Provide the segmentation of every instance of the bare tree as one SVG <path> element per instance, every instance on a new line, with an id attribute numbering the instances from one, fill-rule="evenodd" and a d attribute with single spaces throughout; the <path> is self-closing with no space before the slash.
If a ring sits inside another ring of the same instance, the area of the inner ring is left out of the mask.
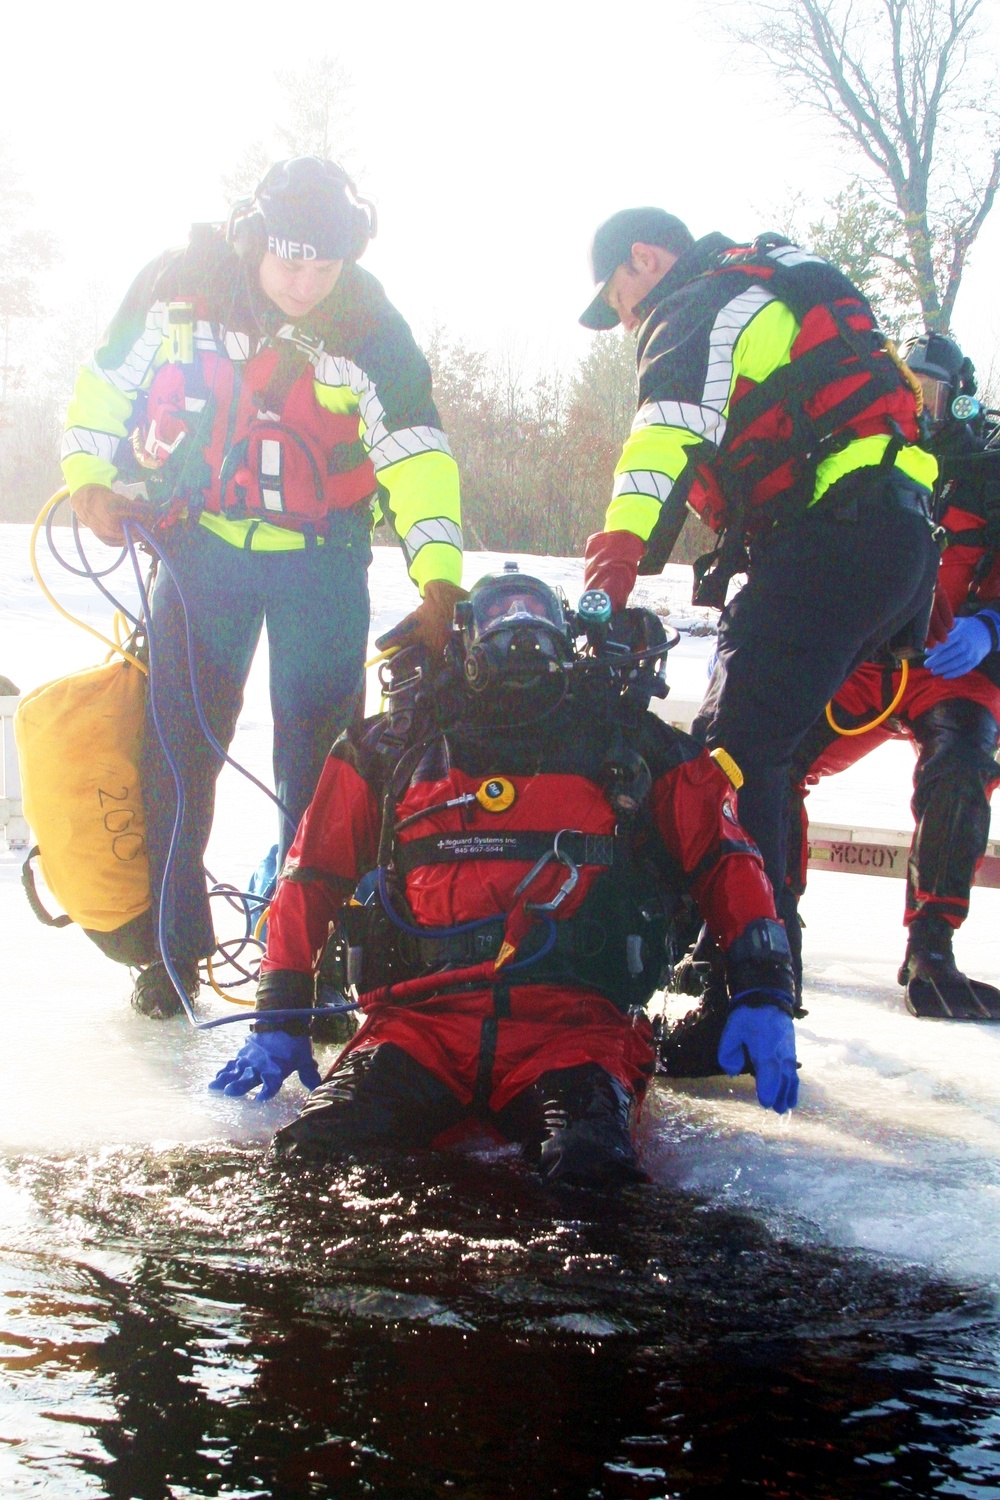
<path id="1" fill-rule="evenodd" d="M 834 263 L 862 291 L 873 308 L 882 331 L 897 343 L 923 325 L 923 313 L 915 296 L 911 278 L 906 274 L 905 246 L 901 245 L 898 221 L 892 210 L 877 199 L 863 182 L 856 179 L 827 201 L 819 219 L 800 190 L 759 213 L 761 222 Z"/>
<path id="2" fill-rule="evenodd" d="M 984 0 L 751 0 L 728 30 L 740 43 L 757 49 L 795 104 L 826 117 L 866 160 L 863 181 L 890 217 L 882 228 L 887 237 L 880 252 L 889 276 L 907 284 L 929 331 L 947 331 L 970 252 L 993 205 L 1000 181 L 1000 85 L 994 59 L 987 49 L 975 50 L 983 35 Z"/>
<path id="3" fill-rule="evenodd" d="M 18 359 L 16 334 L 20 326 L 41 316 L 43 311 L 39 298 L 38 276 L 50 267 L 56 257 L 55 241 L 50 233 L 29 226 L 25 219 L 33 203 L 30 194 L 24 189 L 20 172 L 4 150 L 0 146 L 0 335 L 2 362 L 0 366 L 0 403 L 5 402 L 11 392 L 23 383 L 24 371 Z"/>
<path id="4" fill-rule="evenodd" d="M 356 172 L 359 164 L 354 154 L 354 82 L 344 66 L 331 55 L 323 55 L 299 70 L 280 70 L 273 75 L 283 98 L 270 141 L 260 138 L 250 141 L 231 171 L 222 175 L 222 185 L 228 201 L 233 202 L 252 193 L 273 161 L 280 158 L 310 155 L 338 161 L 349 171 Z"/>
<path id="5" fill-rule="evenodd" d="M 227 202 L 234 203 L 241 199 L 249 198 L 263 178 L 276 155 L 261 139 L 249 142 L 230 172 L 221 174 L 221 182 Z"/>
<path id="6" fill-rule="evenodd" d="M 354 84 L 347 70 L 333 56 L 325 55 L 314 60 L 301 70 L 277 72 L 275 77 L 285 97 L 285 116 L 275 125 L 278 138 L 288 156 L 312 155 L 335 160 L 346 166 L 353 153 L 352 142 L 354 131 Z"/>

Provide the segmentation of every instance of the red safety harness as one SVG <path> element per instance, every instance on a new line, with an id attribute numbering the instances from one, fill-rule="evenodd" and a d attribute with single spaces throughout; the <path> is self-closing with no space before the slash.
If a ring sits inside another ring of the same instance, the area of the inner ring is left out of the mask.
<path id="1" fill-rule="evenodd" d="M 229 517 L 262 519 L 290 529 L 322 531 L 330 514 L 352 507 L 376 493 L 375 471 L 360 437 L 359 413 L 334 414 L 317 401 L 314 364 L 303 348 L 283 349 L 279 338 L 240 363 L 224 352 L 196 350 L 191 363 L 169 362 L 158 369 L 147 394 L 144 417 L 131 437 L 137 460 L 144 469 L 158 471 L 159 482 L 189 508 Z M 205 320 L 208 314 L 195 301 L 193 316 Z"/>
<path id="2" fill-rule="evenodd" d="M 857 438 L 889 434 L 898 446 L 919 440 L 915 395 L 887 347 L 868 303 L 848 279 L 827 261 L 803 257 L 778 236 L 763 236 L 752 244 L 725 250 L 705 279 L 718 281 L 720 310 L 732 297 L 737 276 L 765 288 L 790 309 L 800 326 L 789 361 L 758 384 L 739 376 L 731 395 L 726 429 L 719 454 L 697 467 L 687 502 L 715 532 L 736 526 L 746 538 L 784 517 L 790 508 L 805 508 L 812 501 L 817 463 Z M 788 246 L 786 260 L 773 255 Z"/>

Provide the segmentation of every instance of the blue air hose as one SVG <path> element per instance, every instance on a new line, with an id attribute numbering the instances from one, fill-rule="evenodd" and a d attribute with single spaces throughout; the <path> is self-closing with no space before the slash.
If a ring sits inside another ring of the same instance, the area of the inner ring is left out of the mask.
<path id="1" fill-rule="evenodd" d="M 54 504 L 45 515 L 46 538 L 51 555 L 67 572 L 90 579 L 107 601 L 136 627 L 144 620 L 150 660 L 149 693 L 151 716 L 175 784 L 177 807 L 167 855 L 157 917 L 158 941 L 165 968 L 191 1024 L 200 1030 L 247 1020 L 246 1014 L 239 1014 L 214 1022 L 198 1023 L 165 943 L 170 883 L 185 807 L 183 779 L 166 737 L 155 692 L 153 665 L 156 647 L 150 623 L 150 609 L 145 584 L 128 525 L 123 526 L 126 541 L 119 556 L 106 569 L 95 569 L 86 556 L 75 515 L 72 530 L 81 567 L 77 567 L 59 551 L 52 533 Z M 288 809 L 275 794 L 227 753 L 210 729 L 199 692 L 188 608 L 174 573 L 152 536 L 141 527 L 134 527 L 137 533 L 159 558 L 177 590 L 184 617 L 188 663 L 193 700 L 200 727 L 213 750 L 268 797 L 291 826 L 295 824 Z M 102 583 L 104 578 L 118 569 L 126 554 L 130 557 L 141 601 L 138 617 Z M 259 898 L 233 890 L 225 896 L 238 895 L 245 918 L 245 933 L 232 941 L 239 945 L 236 955 L 225 954 L 226 960 L 241 976 L 240 983 L 255 977 L 236 962 L 246 946 L 257 942 L 252 935 L 251 900 L 259 903 Z M 282 1017 L 337 1013 L 335 1007 L 281 1012 Z M 358 1008 L 349 1003 L 338 1009 L 351 1010 Z"/>
<path id="2" fill-rule="evenodd" d="M 274 803 L 293 832 L 298 826 L 287 806 L 262 782 L 232 758 L 213 732 L 205 714 L 197 679 L 197 669 L 188 606 L 175 572 L 151 535 L 137 523 L 124 522 L 123 527 L 141 590 L 141 581 L 130 535 L 132 529 L 156 553 L 173 585 L 181 605 L 184 620 L 186 649 L 193 702 L 200 727 L 209 745 L 221 759 L 241 774 Z M 147 640 L 150 640 L 151 623 L 148 602 L 145 612 Z"/>
<path id="3" fill-rule="evenodd" d="M 154 726 L 175 785 L 176 811 L 163 872 L 157 916 L 157 939 L 161 959 L 189 1020 L 196 1029 L 213 1029 L 218 1026 L 248 1020 L 244 1014 L 206 1023 L 198 1023 L 190 999 L 170 956 L 167 944 L 167 921 L 171 880 L 185 807 L 183 778 L 161 719 L 156 692 L 156 633 L 151 624 L 151 609 L 132 535 L 133 529 L 158 556 L 173 584 L 182 608 L 192 697 L 200 727 L 211 748 L 225 761 L 242 774 L 269 797 L 293 827 L 294 822 L 288 809 L 266 786 L 232 758 L 217 739 L 207 721 L 197 681 L 197 667 L 187 605 L 175 575 L 151 536 L 142 527 L 125 522 L 123 526 L 128 554 L 136 577 L 149 654 L 149 703 Z M 311 1008 L 277 1013 L 282 1019 L 317 1014 L 332 1014 L 333 1008 L 324 1007 L 317 1011 Z"/>
<path id="4" fill-rule="evenodd" d="M 176 810 L 165 863 L 157 916 L 157 937 L 161 959 L 191 1024 L 197 1028 L 199 1024 L 194 1013 L 189 995 L 176 970 L 166 944 L 167 915 L 171 875 L 185 809 L 185 792 L 180 769 L 170 747 L 160 715 L 156 685 L 156 648 L 155 633 L 149 628 L 150 607 L 129 526 L 124 526 L 127 551 L 135 574 L 140 596 L 140 612 L 145 624 L 149 655 L 148 698 L 154 726 L 175 784 Z"/>
<path id="5" fill-rule="evenodd" d="M 424 939 L 447 938 L 478 930 L 497 921 L 497 916 L 488 917 L 449 927 L 437 928 L 419 927 L 408 923 L 395 911 L 388 891 L 386 868 L 379 865 L 377 876 L 377 888 L 379 897 L 386 914 L 398 929 L 411 936 Z M 540 913 L 548 928 L 545 941 L 540 950 L 529 958 L 505 965 L 502 972 L 507 974 L 524 969 L 538 962 L 549 954 L 555 946 L 557 935 L 555 921 L 549 916 Z"/>

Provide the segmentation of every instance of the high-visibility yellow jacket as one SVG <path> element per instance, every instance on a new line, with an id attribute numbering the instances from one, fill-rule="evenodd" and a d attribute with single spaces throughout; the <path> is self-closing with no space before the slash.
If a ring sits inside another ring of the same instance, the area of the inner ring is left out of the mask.
<path id="1" fill-rule="evenodd" d="M 720 254 L 733 243 L 717 233 L 701 239 L 680 258 L 638 309 L 644 320 L 638 332 L 639 406 L 615 473 L 614 493 L 606 514 L 605 533 L 629 532 L 642 544 L 641 572 L 657 571 L 669 555 L 690 507 L 717 531 L 738 520 L 749 535 L 774 522 L 796 485 L 795 458 L 813 460 L 800 471 L 808 474 L 809 494 L 797 498 L 803 506 L 816 503 L 836 481 L 855 469 L 881 464 L 890 444 L 904 437 L 894 465 L 930 494 L 937 474 L 936 460 L 916 443 L 915 407 L 904 381 L 893 373 L 876 401 L 821 444 L 783 428 L 779 401 L 793 363 L 806 382 L 812 334 L 759 278 L 720 268 Z M 770 440 L 779 456 L 792 458 L 786 473 L 778 466 L 740 494 L 743 510 L 737 519 L 733 502 L 743 453 L 759 452 Z M 784 265 L 826 265 L 793 246 L 783 245 L 771 253 Z M 740 403 L 752 392 L 757 419 L 751 430 L 738 423 Z M 776 404 L 768 411 L 758 389 L 772 382 Z M 843 371 L 849 382 L 851 348 L 840 344 L 848 359 Z M 734 447 L 737 426 L 742 449 Z M 806 394 L 821 394 L 819 383 Z"/>
<path id="2" fill-rule="evenodd" d="M 298 374 L 297 395 L 277 416 L 292 429 L 285 451 L 316 476 L 316 490 L 336 509 L 369 489 L 361 504 L 383 501 L 403 547 L 410 575 L 421 591 L 433 578 L 461 582 L 462 542 L 459 475 L 433 401 L 429 368 L 408 327 L 373 276 L 348 262 L 328 299 L 295 326 L 261 293 L 254 268 L 244 266 L 218 234 L 200 233 L 186 250 L 165 253 L 139 274 L 96 354 L 81 368 L 69 409 L 62 453 L 63 472 L 71 494 L 85 484 L 145 481 L 151 498 L 180 498 L 200 524 L 231 544 L 257 551 L 296 550 L 313 534 L 322 545 L 323 525 L 297 525 L 293 504 L 286 513 L 279 469 L 282 462 L 280 438 L 271 388 L 264 410 L 257 410 L 259 392 L 243 389 L 243 371 L 281 366 L 286 392 Z M 223 389 L 234 414 L 242 391 L 241 421 L 254 423 L 250 449 L 254 478 L 266 486 L 263 510 L 241 506 L 239 485 L 220 486 L 220 470 L 239 481 L 247 450 L 217 442 Z M 188 429 L 180 442 L 148 442 L 152 401 L 163 426 L 163 386 L 180 392 L 174 417 Z M 312 377 L 305 428 L 311 454 L 293 429 L 310 365 Z M 188 349 L 178 350 L 177 322 L 189 321 Z M 165 379 L 165 366 L 179 367 L 175 381 Z M 349 470 L 357 477 L 353 489 L 341 481 Z"/>

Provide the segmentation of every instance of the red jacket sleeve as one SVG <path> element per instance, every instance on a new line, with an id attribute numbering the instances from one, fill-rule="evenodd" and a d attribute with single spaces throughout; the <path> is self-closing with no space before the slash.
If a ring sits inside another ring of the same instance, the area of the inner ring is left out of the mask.
<path id="1" fill-rule="evenodd" d="M 772 892 L 758 850 L 738 822 L 735 791 L 723 771 L 704 749 L 696 756 L 660 776 L 654 783 L 650 805 L 656 827 L 667 849 L 690 883 L 690 890 L 716 942 L 724 952 L 752 920 L 776 917 Z"/>
<path id="2" fill-rule="evenodd" d="M 375 796 L 357 770 L 346 761 L 332 755 L 326 761 L 314 797 L 303 816 L 280 877 L 268 918 L 268 936 L 262 972 L 284 969 L 311 975 L 326 942 L 330 921 L 364 873 L 376 864 L 380 823 Z"/>

